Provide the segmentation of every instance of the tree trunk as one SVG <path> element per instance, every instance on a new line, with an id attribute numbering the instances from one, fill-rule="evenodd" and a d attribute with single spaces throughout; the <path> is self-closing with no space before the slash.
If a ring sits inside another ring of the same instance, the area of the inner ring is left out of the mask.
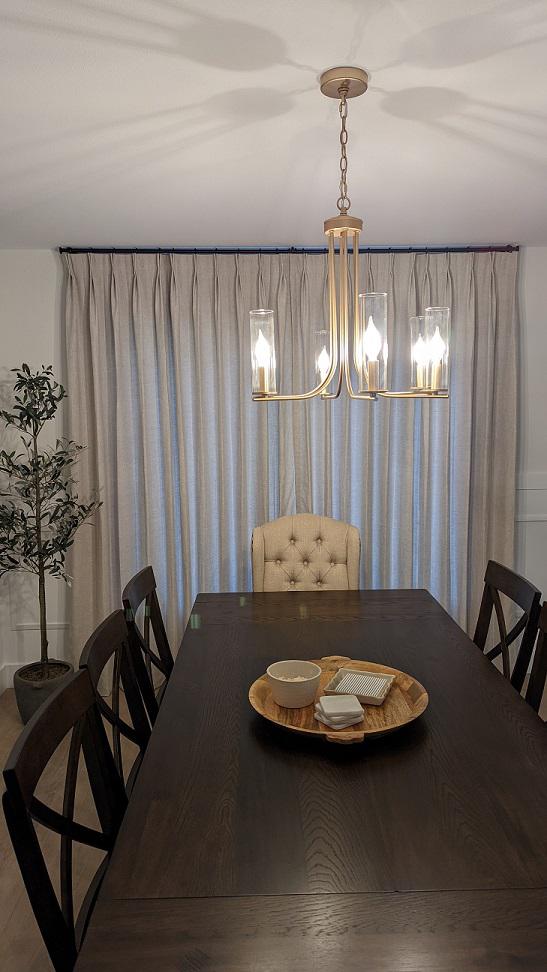
<path id="1" fill-rule="evenodd" d="M 40 624 L 41 642 L 41 662 L 44 669 L 48 662 L 48 651 L 47 628 L 46 608 L 45 585 L 45 574 L 42 566 L 39 571 L 38 579 L 39 591 Z"/>
<path id="2" fill-rule="evenodd" d="M 42 544 L 41 521 L 41 489 L 38 459 L 37 430 L 36 426 L 33 430 L 33 449 L 35 468 L 35 499 L 36 533 L 37 548 L 40 622 L 41 644 L 41 661 L 44 679 L 46 674 L 45 670 L 48 662 L 48 650 L 47 629 L 44 562 Z"/>

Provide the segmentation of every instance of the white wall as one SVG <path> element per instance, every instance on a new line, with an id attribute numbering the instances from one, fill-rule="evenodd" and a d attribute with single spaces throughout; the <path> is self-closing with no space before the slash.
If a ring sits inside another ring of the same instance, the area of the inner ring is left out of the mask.
<path id="1" fill-rule="evenodd" d="M 520 372 L 521 376 L 519 430 L 519 467 L 517 505 L 517 568 L 541 589 L 547 600 L 547 246 L 523 248 L 521 252 L 520 275 L 520 296 L 521 349 Z"/>
<path id="2" fill-rule="evenodd" d="M 26 361 L 32 366 L 53 364 L 56 376 L 61 377 L 60 312 L 62 275 L 59 255 L 50 250 L 0 250 L 0 401 L 4 402 L 12 377 L 8 370 Z M 29 575 L 9 574 L 0 579 L 0 692 L 11 684 L 12 672 L 21 664 L 39 658 L 39 628 L 37 604 L 36 579 Z M 65 582 L 51 579 L 48 586 L 49 638 L 52 657 L 67 657 L 67 631 L 65 615 Z M 13 441 L 13 432 L 4 432 L 3 423 L 0 429 L 0 448 Z M 56 429 L 51 429 L 50 440 L 62 432 L 62 414 L 60 410 Z"/>
<path id="3" fill-rule="evenodd" d="M 518 543 L 517 568 L 547 594 L 547 247 L 524 247 L 521 254 L 520 293 L 521 343 L 521 377 L 519 431 L 520 447 L 518 489 L 517 539 Z M 10 368 L 26 361 L 33 365 L 52 363 L 58 376 L 62 377 L 62 360 L 60 314 L 62 271 L 59 255 L 49 250 L 0 250 L 0 397 L 5 393 Z M 0 692 L 11 683 L 12 672 L 19 664 L 37 659 L 39 651 L 39 631 L 34 578 L 9 574 L 0 581 Z M 57 657 L 68 657 L 68 631 L 66 623 L 66 594 L 64 582 L 52 580 L 49 587 L 48 600 L 51 651 Z M 55 433 L 62 432 L 62 414 Z"/>

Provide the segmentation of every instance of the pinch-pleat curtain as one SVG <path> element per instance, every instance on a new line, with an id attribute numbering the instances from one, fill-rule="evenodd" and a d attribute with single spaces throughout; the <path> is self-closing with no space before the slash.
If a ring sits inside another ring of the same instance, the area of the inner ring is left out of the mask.
<path id="1" fill-rule="evenodd" d="M 82 495 L 98 489 L 103 503 L 94 524 L 80 529 L 72 555 L 72 617 L 75 654 L 96 624 L 119 604 L 121 588 L 133 573 L 149 563 L 153 564 L 170 637 L 176 647 L 196 594 L 201 591 L 245 591 L 251 588 L 250 538 L 254 526 L 283 514 L 311 511 L 355 523 L 362 536 L 361 587 L 427 587 L 465 628 L 471 630 L 477 613 L 485 564 L 490 557 L 513 565 L 517 387 L 516 252 L 408 253 L 362 254 L 359 288 L 388 292 L 391 387 L 409 386 L 409 318 L 431 305 L 451 305 L 452 325 L 450 401 L 352 401 L 345 395 L 333 402 L 252 403 L 251 396 L 249 310 L 262 305 L 275 309 L 281 390 L 303 390 L 314 383 L 314 332 L 327 326 L 326 257 L 322 254 L 180 254 L 158 253 L 65 254 L 65 313 L 70 437 L 86 446 L 78 473 Z"/>

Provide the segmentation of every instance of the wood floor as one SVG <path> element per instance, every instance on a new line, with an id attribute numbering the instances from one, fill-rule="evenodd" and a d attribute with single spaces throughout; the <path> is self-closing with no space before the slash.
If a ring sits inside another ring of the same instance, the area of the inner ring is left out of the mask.
<path id="1" fill-rule="evenodd" d="M 0 812 L 0 972 L 51 972 L 51 966 L 36 925 L 12 850 L 3 815 Z M 21 724 L 16 707 L 13 689 L 0 695 L 0 764 L 3 765 L 21 730 Z M 38 794 L 53 807 L 60 809 L 64 779 L 66 752 L 61 748 L 52 759 L 41 782 Z M 75 855 L 76 896 L 78 901 L 87 886 L 102 856 L 91 848 L 77 848 Z M 81 772 L 76 797 L 76 819 L 92 826 L 96 825 L 96 818 L 85 775 Z M 58 859 L 58 838 L 42 830 L 40 835 L 47 861 L 52 865 L 52 876 Z M 547 720 L 547 692 L 540 713 L 543 719 Z"/>

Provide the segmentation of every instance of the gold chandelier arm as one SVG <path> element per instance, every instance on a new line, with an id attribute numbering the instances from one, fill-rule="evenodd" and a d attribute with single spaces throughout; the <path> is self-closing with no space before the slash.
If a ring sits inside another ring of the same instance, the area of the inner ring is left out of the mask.
<path id="1" fill-rule="evenodd" d="M 331 363 L 331 367 L 325 379 L 319 384 L 309 391 L 301 393 L 287 394 L 268 393 L 262 394 L 254 392 L 252 396 L 253 401 L 261 402 L 276 401 L 299 401 L 308 400 L 322 394 L 332 380 L 335 369 Z"/>
<path id="2" fill-rule="evenodd" d="M 326 388 L 332 379 L 327 375 L 326 379 L 313 389 L 304 393 L 284 394 L 280 394 L 266 393 L 268 394 L 253 393 L 252 400 L 258 402 L 285 401 L 301 401 L 308 400 L 322 394 L 324 389 Z"/>
<path id="3" fill-rule="evenodd" d="M 340 304 L 339 308 L 340 330 L 341 358 L 342 365 L 345 367 L 348 357 L 348 258 L 347 240 L 348 234 L 347 230 L 343 230 L 340 235 Z"/>
<path id="4" fill-rule="evenodd" d="M 359 234 L 356 230 L 353 235 L 353 269 L 354 291 L 354 329 L 353 352 L 353 361 L 356 372 L 358 373 L 360 365 L 363 368 L 368 386 L 368 371 L 364 358 L 360 363 L 357 358 L 357 349 L 359 344 L 360 332 L 359 309 Z"/>
<path id="5" fill-rule="evenodd" d="M 327 269 L 329 293 L 329 320 L 330 338 L 331 368 L 331 381 L 339 363 L 339 332 L 336 302 L 335 252 L 333 235 L 329 233 L 328 246 L 328 264 Z"/>
<path id="6" fill-rule="evenodd" d="M 427 390 L 421 389 L 418 391 L 411 390 L 407 391 L 380 391 L 376 394 L 384 398 L 427 399 L 437 398 L 442 399 L 449 399 L 449 394 L 447 390 Z"/>
<path id="7" fill-rule="evenodd" d="M 326 391 L 321 394 L 321 398 L 324 400 L 334 400 L 340 397 L 342 386 L 342 366 L 338 370 L 338 374 L 336 386 L 336 390 L 333 392 L 326 392 Z"/>
<path id="8" fill-rule="evenodd" d="M 379 393 L 375 392 L 355 392 L 352 385 L 349 362 L 345 362 L 344 368 L 344 372 L 346 387 L 350 398 L 358 400 L 363 400 L 376 401 Z"/>
<path id="9" fill-rule="evenodd" d="M 332 332 L 332 324 L 334 321 L 334 330 L 336 334 L 336 341 L 333 345 L 331 340 L 331 354 L 333 359 L 332 363 L 336 369 L 339 363 L 339 340 L 337 310 L 336 303 L 334 234 L 328 233 L 328 261 L 327 272 L 329 296 L 329 317 L 331 324 L 331 334 Z M 338 376 L 335 392 L 330 392 L 324 391 L 321 396 L 323 400 L 332 400 L 336 399 L 340 396 L 342 385 L 342 370 L 340 366 L 338 370 Z"/>

